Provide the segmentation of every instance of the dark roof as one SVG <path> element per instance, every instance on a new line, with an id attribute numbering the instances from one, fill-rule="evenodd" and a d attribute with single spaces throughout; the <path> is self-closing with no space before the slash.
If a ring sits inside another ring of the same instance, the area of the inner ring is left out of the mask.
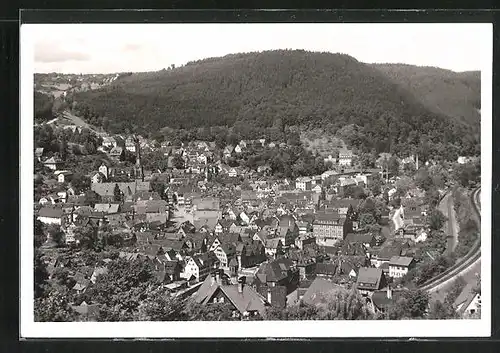
<path id="1" fill-rule="evenodd" d="M 403 266 L 407 267 L 410 265 L 413 260 L 413 258 L 411 257 L 398 256 L 394 256 L 390 258 L 389 265 Z"/>
<path id="2" fill-rule="evenodd" d="M 325 278 L 317 277 L 311 284 L 303 296 L 302 301 L 307 304 L 315 305 L 320 303 L 324 294 L 335 291 L 339 290 L 343 290 L 343 288 L 335 283 Z"/>
<path id="3" fill-rule="evenodd" d="M 259 268 L 255 276 L 263 283 L 270 282 L 277 282 L 284 279 L 288 276 L 288 271 L 293 265 L 293 261 L 285 258 L 281 258 L 273 261 L 269 263 L 263 263 Z"/>
<path id="4" fill-rule="evenodd" d="M 384 310 L 390 306 L 395 304 L 402 296 L 403 291 L 401 291 L 391 290 L 391 298 L 388 298 L 387 292 L 389 292 L 386 290 L 383 290 L 379 291 L 375 291 L 372 296 L 372 301 L 375 306 L 379 309 Z"/>
<path id="5" fill-rule="evenodd" d="M 352 243 L 364 243 L 362 244 L 374 242 L 375 238 L 373 234 L 366 234 L 348 233 L 345 239 L 345 242 Z"/>
<path id="6" fill-rule="evenodd" d="M 220 290 L 230 301 L 241 314 L 252 311 L 256 311 L 263 315 L 267 306 L 269 305 L 264 297 L 257 292 L 249 285 L 243 285 L 242 293 L 239 292 L 238 285 L 214 285 L 211 289 L 203 303 L 209 303 L 211 298 Z"/>
<path id="7" fill-rule="evenodd" d="M 40 217 L 56 218 L 60 218 L 62 217 L 64 213 L 61 207 L 54 207 L 46 206 L 48 207 L 43 207 L 39 210 L 38 215 Z"/>
<path id="8" fill-rule="evenodd" d="M 357 279 L 358 288 L 368 287 L 369 288 L 379 289 L 381 280 L 383 273 L 381 269 L 374 268 L 360 267 Z"/>
<path id="9" fill-rule="evenodd" d="M 335 275 L 335 274 L 337 270 L 337 265 L 334 263 L 317 263 L 316 266 L 316 274 L 330 275 L 331 276 Z"/>

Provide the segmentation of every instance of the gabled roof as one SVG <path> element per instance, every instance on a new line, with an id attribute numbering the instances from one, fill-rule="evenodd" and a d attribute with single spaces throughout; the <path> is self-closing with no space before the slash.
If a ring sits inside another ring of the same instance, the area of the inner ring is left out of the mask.
<path id="1" fill-rule="evenodd" d="M 51 164 L 62 163 L 62 162 L 59 158 L 55 157 L 52 157 L 43 162 L 45 164 Z"/>
<path id="2" fill-rule="evenodd" d="M 408 267 L 413 261 L 413 258 L 411 257 L 397 256 L 393 256 L 389 261 L 389 265 L 402 266 Z"/>
<path id="3" fill-rule="evenodd" d="M 263 315 L 267 306 L 269 305 L 264 297 L 257 292 L 249 285 L 243 285 L 241 294 L 238 289 L 238 285 L 217 285 L 212 287 L 203 303 L 208 303 L 218 291 L 221 291 L 241 314 L 252 311 L 256 311 Z"/>
<path id="4" fill-rule="evenodd" d="M 360 267 L 357 279 L 357 283 L 358 287 L 365 287 L 367 284 L 371 288 L 379 289 L 381 280 L 383 274 L 382 269 L 374 268 Z"/>
<path id="5" fill-rule="evenodd" d="M 38 215 L 38 217 L 56 218 L 60 218 L 62 217 L 64 213 L 62 209 L 62 208 L 57 207 L 53 207 L 47 206 L 48 207 L 43 207 L 39 210 Z"/>
<path id="6" fill-rule="evenodd" d="M 269 249 L 277 249 L 279 245 L 281 242 L 280 238 L 273 238 L 271 239 L 267 239 L 265 243 L 265 247 Z"/>
<path id="7" fill-rule="evenodd" d="M 456 299 L 453 304 L 454 307 L 457 308 L 461 305 L 462 305 L 459 310 L 459 313 L 462 314 L 474 299 L 476 297 L 476 293 L 474 293 L 475 282 L 469 282 L 463 289 L 459 295 Z"/>
<path id="8" fill-rule="evenodd" d="M 326 293 L 332 292 L 340 290 L 344 290 L 344 288 L 329 280 L 319 277 L 317 277 L 311 284 L 303 296 L 302 301 L 307 304 L 314 305 L 319 304 Z"/>

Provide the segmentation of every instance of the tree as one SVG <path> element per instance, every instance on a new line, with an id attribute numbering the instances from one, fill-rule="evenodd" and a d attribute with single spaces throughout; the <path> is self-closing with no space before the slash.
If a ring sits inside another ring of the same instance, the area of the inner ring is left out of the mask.
<path id="1" fill-rule="evenodd" d="M 319 319 L 328 320 L 364 320 L 372 318 L 372 313 L 368 306 L 366 301 L 355 288 L 350 290 L 335 290 L 335 291 L 322 294 L 319 305 Z"/>
<path id="2" fill-rule="evenodd" d="M 457 313 L 454 308 L 453 306 L 446 302 L 442 303 L 444 302 L 438 300 L 432 303 L 431 306 L 428 318 L 433 320 L 450 319 L 457 319 L 458 317 Z"/>
<path id="3" fill-rule="evenodd" d="M 150 184 L 151 188 L 151 190 L 159 194 L 160 198 L 161 197 L 164 201 L 166 196 L 165 189 L 166 187 L 164 182 L 156 178 L 156 179 L 151 180 Z"/>
<path id="4" fill-rule="evenodd" d="M 55 224 L 52 224 L 47 226 L 46 230 L 48 235 L 48 238 L 55 242 L 58 246 L 62 246 L 64 243 L 64 239 L 65 235 L 60 226 Z"/>
<path id="5" fill-rule="evenodd" d="M 425 191 L 424 200 L 424 202 L 429 205 L 430 208 L 435 208 L 438 206 L 439 202 L 441 199 L 441 195 L 437 189 L 435 187 Z"/>
<path id="6" fill-rule="evenodd" d="M 423 318 L 427 311 L 429 300 L 429 294 L 422 290 L 419 289 L 415 290 L 406 290 L 402 291 L 401 296 L 393 306 L 389 308 L 388 315 L 389 319 L 408 319 Z"/>
<path id="7" fill-rule="evenodd" d="M 46 242 L 47 238 L 46 234 L 45 236 L 44 224 L 34 216 L 34 242 L 35 248 L 37 248 Z"/>
<path id="8" fill-rule="evenodd" d="M 174 168 L 179 169 L 185 169 L 185 163 L 182 157 L 178 154 L 176 154 L 173 159 L 172 161 Z"/>
<path id="9" fill-rule="evenodd" d="M 427 169 L 425 168 L 420 168 L 415 177 L 415 180 L 418 187 L 426 191 L 430 189 L 434 186 L 433 181 Z"/>
<path id="10" fill-rule="evenodd" d="M 71 296 L 68 290 L 64 287 L 59 287 L 56 289 L 52 289 L 46 296 L 35 299 L 34 306 L 34 313 L 35 321 L 42 322 L 65 322 L 76 321 L 79 316 L 72 308 L 70 304 L 70 300 Z"/>
<path id="11" fill-rule="evenodd" d="M 78 227 L 74 230 L 75 238 L 79 243 L 82 248 L 87 249 L 94 249 L 97 244 L 97 230 L 89 223 L 83 226 Z"/>
<path id="12" fill-rule="evenodd" d="M 121 202 L 122 200 L 122 193 L 118 185 L 119 184 L 115 184 L 114 191 L 114 201 L 117 202 Z"/>
<path id="13" fill-rule="evenodd" d="M 133 261 L 129 261 L 119 258 L 107 264 L 108 272 L 97 277 L 92 293 L 92 300 L 105 305 L 109 308 L 116 309 L 122 315 L 131 319 L 137 316 L 140 304 L 146 299 L 150 291 L 148 290 L 155 282 L 153 268 L 150 262 L 139 259 Z"/>
<path id="14" fill-rule="evenodd" d="M 42 258 L 42 254 L 36 250 L 34 260 L 34 295 L 35 299 L 44 296 L 46 289 L 46 282 L 49 276 L 47 270 L 46 266 Z"/>
<path id="15" fill-rule="evenodd" d="M 75 173 L 72 179 L 71 180 L 71 184 L 75 189 L 75 191 L 80 192 L 84 191 L 90 188 L 91 182 L 90 178 L 80 173 Z"/>
<path id="16" fill-rule="evenodd" d="M 368 225 L 372 225 L 377 223 L 376 220 L 372 214 L 368 213 L 364 213 L 360 215 L 359 220 L 360 228 L 364 228 L 368 226 Z"/>
<path id="17" fill-rule="evenodd" d="M 370 187 L 370 190 L 375 197 L 381 194 L 382 188 L 383 183 L 379 175 L 372 180 Z"/>
<path id="18" fill-rule="evenodd" d="M 179 297 L 172 297 L 169 292 L 160 287 L 152 290 L 147 294 L 146 299 L 142 302 L 138 308 L 138 318 L 143 321 L 169 321 L 192 320 L 185 312 L 184 303 Z"/>
<path id="19" fill-rule="evenodd" d="M 393 156 L 390 157 L 388 163 L 388 167 L 389 173 L 393 176 L 398 176 L 399 174 L 399 161 L 397 157 L 393 155 Z"/>
<path id="20" fill-rule="evenodd" d="M 427 223 L 431 231 L 436 231 L 441 229 L 447 220 L 447 219 L 440 210 L 436 209 L 433 209 L 427 217 Z"/>
<path id="21" fill-rule="evenodd" d="M 264 317 L 265 315 L 266 320 L 314 320 L 318 319 L 318 307 L 304 303 L 305 302 L 300 301 L 299 304 L 281 309 L 283 308 L 277 308 L 272 306 L 267 308 Z"/>

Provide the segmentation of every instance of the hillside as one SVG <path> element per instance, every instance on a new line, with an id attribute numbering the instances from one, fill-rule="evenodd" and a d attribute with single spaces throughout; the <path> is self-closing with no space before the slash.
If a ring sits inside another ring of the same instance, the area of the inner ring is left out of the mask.
<path id="1" fill-rule="evenodd" d="M 445 114 L 471 126 L 479 128 L 480 118 L 479 110 L 481 105 L 480 85 L 481 85 L 480 71 L 459 72 L 460 73 L 433 67 L 420 67 L 402 64 L 375 64 L 373 66 L 389 76 L 391 80 L 407 89 L 426 105 L 430 109 L 436 112 Z"/>
<path id="2" fill-rule="evenodd" d="M 94 125 L 103 125 L 112 132 L 135 131 L 146 133 L 156 132 L 165 127 L 188 129 L 207 126 L 228 126 L 241 135 L 256 135 L 273 126 L 281 130 L 283 126 L 300 126 L 305 130 L 320 128 L 332 135 L 341 131 L 350 131 L 348 144 L 366 150 L 374 148 L 380 151 L 418 148 L 422 138 L 434 143 L 455 143 L 457 148 L 471 150 L 476 142 L 470 139 L 462 143 L 467 136 L 467 126 L 444 114 L 431 110 L 409 91 L 389 78 L 377 68 L 361 63 L 348 55 L 288 50 L 280 50 L 257 53 L 236 54 L 193 62 L 179 68 L 157 72 L 133 74 L 100 89 L 72 94 L 68 99 L 76 104 L 76 109 Z"/>

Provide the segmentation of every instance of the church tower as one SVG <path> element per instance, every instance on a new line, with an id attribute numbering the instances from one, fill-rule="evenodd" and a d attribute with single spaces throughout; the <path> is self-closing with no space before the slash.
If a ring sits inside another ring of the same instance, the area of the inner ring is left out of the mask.
<path id="1" fill-rule="evenodd" d="M 144 177 L 143 168 L 141 161 L 141 150 L 140 143 L 138 137 L 134 135 L 133 139 L 135 143 L 136 157 L 136 161 L 134 170 L 135 172 L 135 178 L 144 181 Z"/>

